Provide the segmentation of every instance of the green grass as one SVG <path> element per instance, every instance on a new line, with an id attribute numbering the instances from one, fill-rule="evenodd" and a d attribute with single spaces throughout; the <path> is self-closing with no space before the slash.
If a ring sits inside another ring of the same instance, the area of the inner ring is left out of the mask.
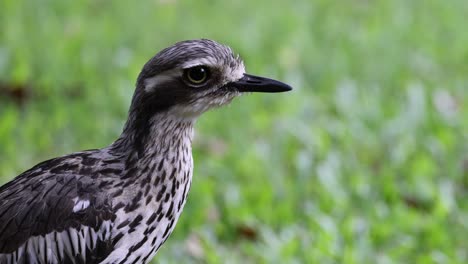
<path id="1" fill-rule="evenodd" d="M 198 122 L 194 148 L 195 170 L 193 184 L 185 210 L 174 233 L 156 256 L 161 263 L 468 263 L 468 94 L 468 2 L 460 0 L 312 1 L 204 1 L 2 1 L 0 5 L 0 164 L 0 183 L 4 183 L 41 160 L 75 151 L 105 146 L 117 137 L 125 120 L 136 77 L 143 64 L 159 50 L 179 40 L 195 38 L 211 38 L 230 45 L 243 57 L 249 72 L 283 80 L 296 89 L 286 94 L 253 94 L 238 99 L 228 107 L 205 114 Z M 15 97 L 12 86 L 18 87 L 23 94 Z"/>

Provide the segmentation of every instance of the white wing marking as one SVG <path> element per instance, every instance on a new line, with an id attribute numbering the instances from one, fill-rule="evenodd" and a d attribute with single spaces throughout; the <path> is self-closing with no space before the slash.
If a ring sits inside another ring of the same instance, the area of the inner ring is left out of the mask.
<path id="1" fill-rule="evenodd" d="M 79 200 L 79 198 L 77 197 L 73 199 L 74 203 L 73 212 L 75 213 L 86 209 L 90 205 L 90 201 L 88 200 Z"/>

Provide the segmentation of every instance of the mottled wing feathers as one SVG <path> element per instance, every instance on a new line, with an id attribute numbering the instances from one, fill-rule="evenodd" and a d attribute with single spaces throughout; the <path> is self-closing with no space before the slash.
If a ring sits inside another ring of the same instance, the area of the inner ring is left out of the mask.
<path id="1" fill-rule="evenodd" d="M 28 245 L 28 243 L 49 243 L 49 249 L 52 242 L 56 247 L 51 253 L 55 259 L 54 263 L 59 259 L 61 264 L 67 258 L 73 263 L 81 263 L 72 260 L 77 254 L 100 249 L 104 255 L 108 254 L 112 246 L 109 234 L 103 234 L 109 231 L 109 224 L 115 217 L 110 199 L 106 193 L 102 191 L 106 185 L 99 170 L 101 160 L 97 157 L 100 151 L 94 150 L 74 154 L 46 161 L 25 172 L 0 188 L 0 261 L 16 254 L 16 258 L 21 259 L 20 255 L 31 257 L 26 251 L 41 245 Z M 74 240 L 85 239 L 84 248 Z M 62 244 L 62 249 L 55 240 L 70 240 Z M 41 259 L 47 258 L 48 253 L 44 253 Z M 20 263 L 30 261 L 23 259 Z"/>

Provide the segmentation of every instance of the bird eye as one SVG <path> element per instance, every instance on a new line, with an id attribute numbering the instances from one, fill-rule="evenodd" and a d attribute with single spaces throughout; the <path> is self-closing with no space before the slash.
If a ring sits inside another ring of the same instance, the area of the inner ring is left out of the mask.
<path id="1" fill-rule="evenodd" d="M 194 66 L 196 67 L 189 68 L 184 71 L 184 76 L 187 81 L 191 84 L 196 85 L 200 85 L 206 82 L 209 76 L 209 69 L 205 66 Z"/>

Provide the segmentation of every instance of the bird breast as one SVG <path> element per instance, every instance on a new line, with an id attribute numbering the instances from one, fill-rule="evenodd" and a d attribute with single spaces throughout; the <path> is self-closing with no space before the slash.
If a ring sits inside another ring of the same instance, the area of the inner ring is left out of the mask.
<path id="1" fill-rule="evenodd" d="M 125 189 L 134 191 L 130 193 L 122 193 L 121 197 L 116 197 L 117 207 L 115 224 L 111 235 L 119 240 L 116 244 L 116 248 L 103 263 L 111 263 L 115 260 L 132 262 L 140 256 L 139 260 L 151 260 L 159 248 L 166 240 L 173 230 L 185 204 L 192 179 L 192 173 L 193 163 L 191 151 L 191 137 L 182 136 L 178 140 L 170 141 L 168 146 L 157 145 L 153 148 L 164 151 L 154 153 L 147 151 L 148 157 L 142 157 L 134 173 L 138 175 L 128 179 L 127 184 L 135 187 Z"/>

